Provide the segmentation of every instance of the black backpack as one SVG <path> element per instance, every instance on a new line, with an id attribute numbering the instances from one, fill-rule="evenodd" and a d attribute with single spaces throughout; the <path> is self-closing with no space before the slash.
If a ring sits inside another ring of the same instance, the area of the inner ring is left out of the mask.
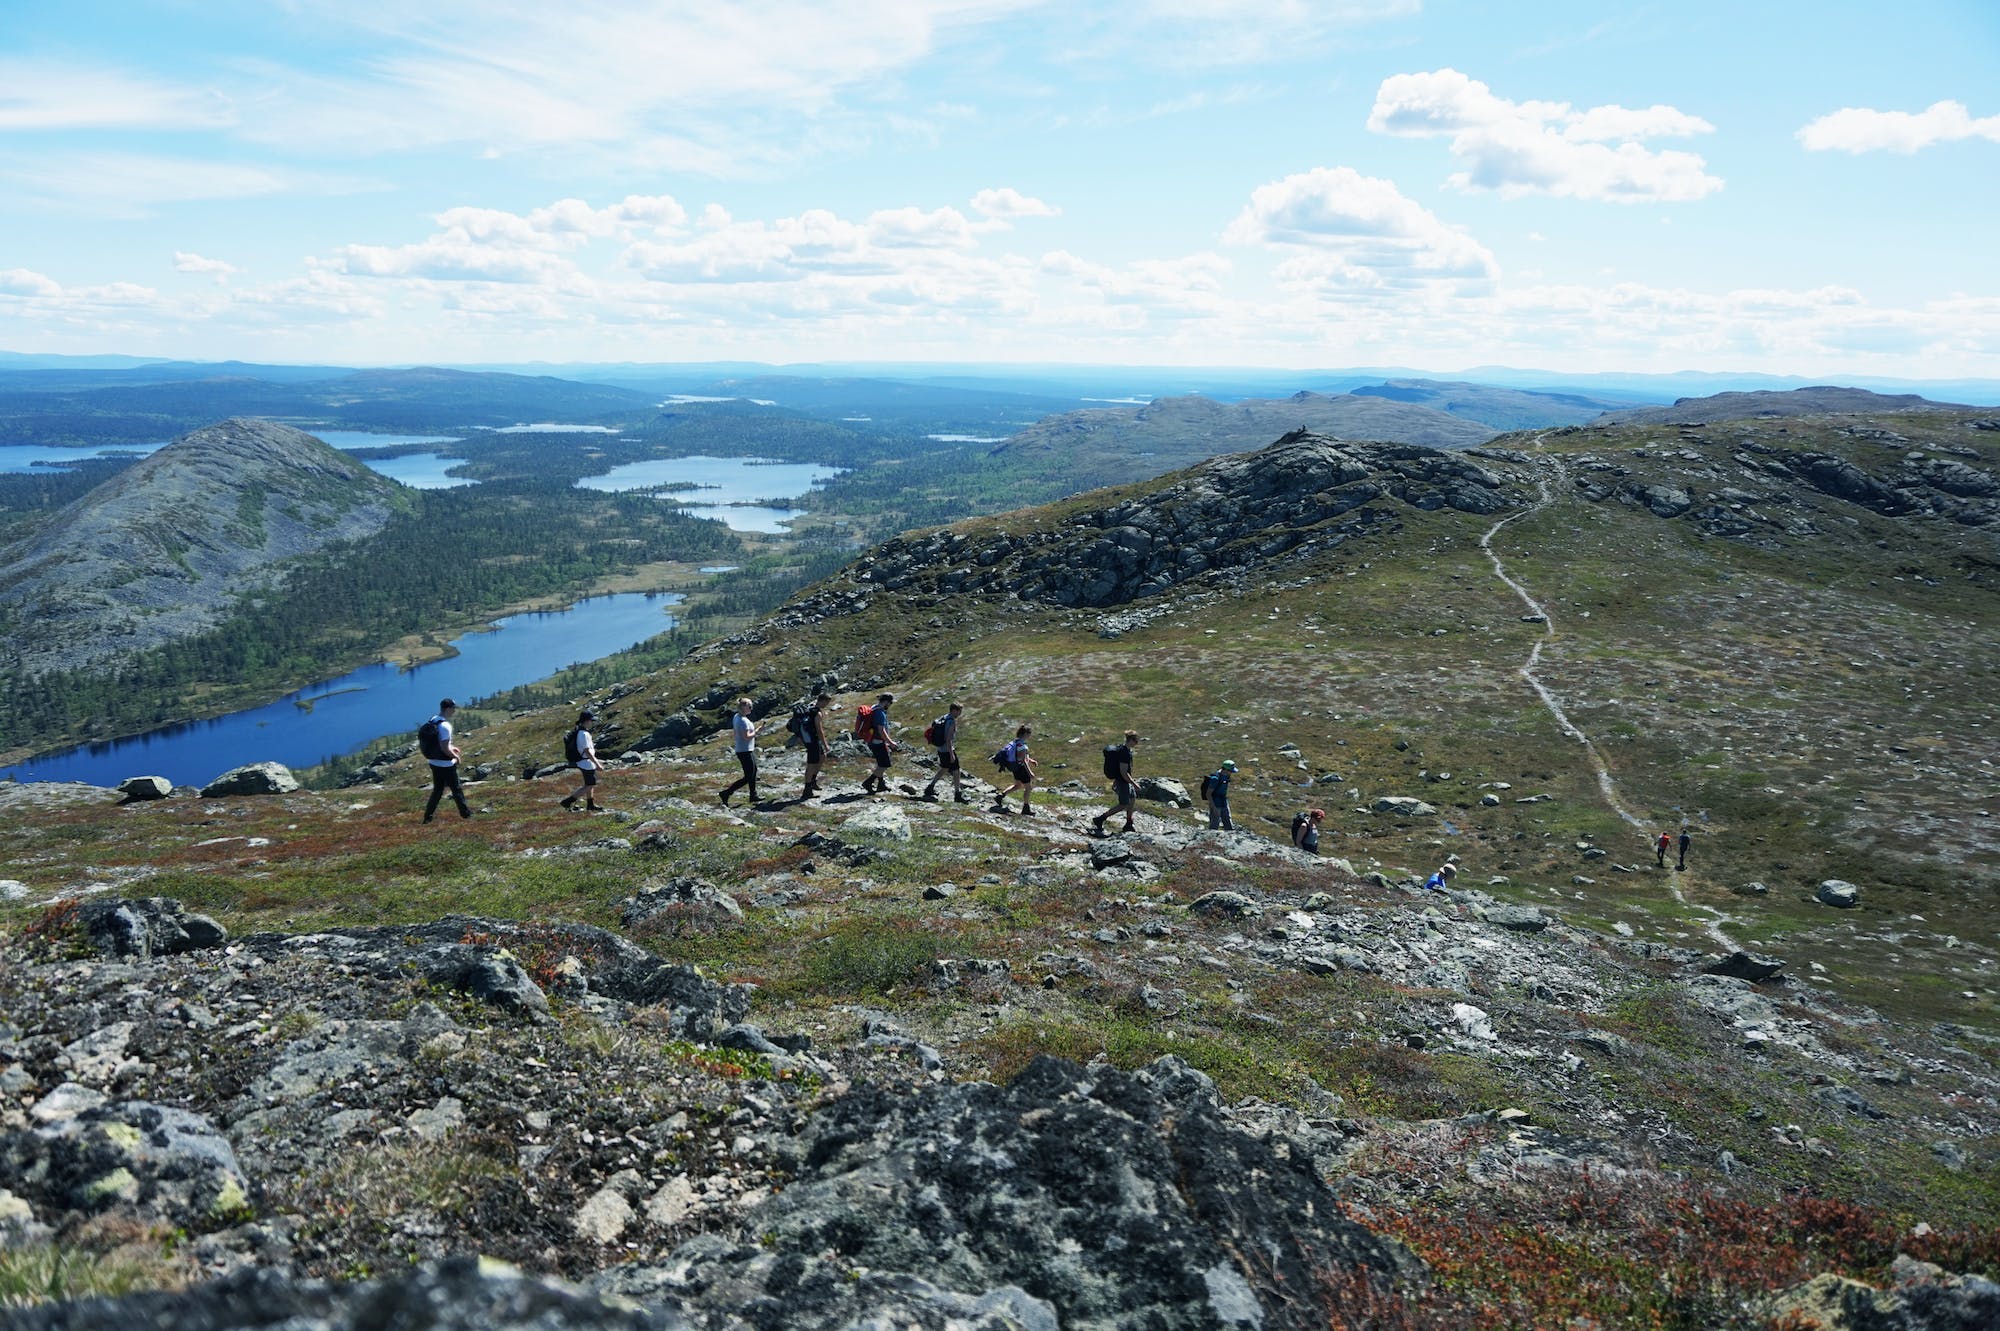
<path id="1" fill-rule="evenodd" d="M 572 729 L 564 734 L 564 751 L 565 761 L 572 765 L 582 762 L 582 755 L 578 729 Z"/>
<path id="2" fill-rule="evenodd" d="M 450 756 L 442 741 L 439 728 L 440 718 L 434 717 L 422 724 L 417 731 L 418 746 L 423 757 L 428 760 L 447 760 Z"/>
<path id="3" fill-rule="evenodd" d="M 809 707 L 800 707 L 793 710 L 786 725 L 787 734 L 803 740 L 807 737 L 807 723 L 813 709 Z"/>
<path id="4" fill-rule="evenodd" d="M 1294 845 L 1298 845 L 1302 828 L 1309 822 L 1309 815 L 1303 811 L 1295 815 L 1291 823 L 1291 838 Z"/>
<path id="5" fill-rule="evenodd" d="M 1121 779 L 1128 757 L 1127 751 L 1121 745 L 1106 745 L 1103 749 L 1103 773 L 1106 778 L 1114 780 Z"/>
<path id="6" fill-rule="evenodd" d="M 1199 789 L 1200 797 L 1204 799 L 1210 798 L 1217 784 L 1215 773 L 1204 775 L 1201 781 Z"/>

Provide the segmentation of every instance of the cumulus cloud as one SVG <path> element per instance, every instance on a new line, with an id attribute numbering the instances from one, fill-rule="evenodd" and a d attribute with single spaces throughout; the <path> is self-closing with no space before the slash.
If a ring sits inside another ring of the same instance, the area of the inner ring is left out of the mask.
<path id="1" fill-rule="evenodd" d="M 985 218 L 997 220 L 1010 220 L 1024 218 L 1044 218 L 1058 216 L 1061 210 L 1037 198 L 1025 195 L 1012 188 L 990 188 L 978 191 L 970 201 L 971 208 Z"/>
<path id="2" fill-rule="evenodd" d="M 1714 131 L 1710 122 L 1663 104 L 1641 109 L 1607 105 L 1579 110 L 1564 102 L 1512 101 L 1494 94 L 1488 85 L 1447 67 L 1429 72 L 1391 76 L 1380 85 L 1368 125 L 1374 132 L 1407 137 L 1444 137 L 1467 169 L 1450 178 L 1455 188 L 1493 190 L 1510 197 L 1535 193 L 1625 203 L 1697 200 L 1723 187 L 1723 180 L 1707 172 L 1704 158 L 1689 152 L 1647 147 L 1645 139 L 1687 137 Z"/>
<path id="3" fill-rule="evenodd" d="M 1840 151 L 1856 154 L 1872 151 L 1888 151 L 1909 154 L 1937 144 L 1979 138 L 2000 143 L 2000 115 L 1974 118 L 1963 103 L 1942 99 L 1921 112 L 1884 111 L 1848 107 L 1815 119 L 1797 131 L 1796 137 L 1808 151 Z"/>
<path id="4" fill-rule="evenodd" d="M 175 271 L 186 273 L 211 276 L 218 285 L 225 284 L 229 277 L 240 271 L 238 267 L 225 261 L 205 257 L 192 252 L 176 251 L 173 257 Z"/>
<path id="5" fill-rule="evenodd" d="M 457 207 L 436 215 L 439 230 L 424 240 L 400 246 L 348 245 L 337 251 L 332 262 L 336 270 L 367 277 L 417 277 L 438 281 L 541 283 L 576 271 L 563 254 L 598 239 L 632 237 L 672 231 L 686 221 L 686 210 L 672 196 L 632 196 L 600 209 L 571 197 L 524 214 L 478 207 Z"/>
<path id="6" fill-rule="evenodd" d="M 16 268 L 0 271 L 0 295 L 35 298 L 40 297 L 52 297 L 60 294 L 62 289 L 59 283 L 41 273 L 26 269 Z"/>
<path id="7" fill-rule="evenodd" d="M 1296 256 L 1280 269 L 1281 279 L 1386 286 L 1439 281 L 1487 281 L 1498 275 L 1494 255 L 1462 229 L 1448 224 L 1404 194 L 1392 182 L 1342 167 L 1313 169 L 1256 188 L 1249 203 L 1227 229 L 1223 238 L 1230 244 L 1276 246 Z"/>

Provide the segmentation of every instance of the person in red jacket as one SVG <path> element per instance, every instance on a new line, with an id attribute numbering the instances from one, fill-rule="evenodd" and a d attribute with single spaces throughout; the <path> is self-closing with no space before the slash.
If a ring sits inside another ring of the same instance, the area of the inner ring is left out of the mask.
<path id="1" fill-rule="evenodd" d="M 1659 835 L 1656 842 L 1656 865 L 1661 868 L 1666 868 L 1666 857 L 1672 845 L 1671 834 L 1663 830 Z"/>

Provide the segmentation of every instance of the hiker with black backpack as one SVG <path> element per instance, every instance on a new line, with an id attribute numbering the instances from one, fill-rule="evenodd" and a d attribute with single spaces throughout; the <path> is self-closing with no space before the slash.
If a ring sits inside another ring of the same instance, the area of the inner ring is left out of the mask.
<path id="1" fill-rule="evenodd" d="M 578 771 L 582 781 L 576 790 L 560 801 L 560 807 L 567 811 L 574 809 L 578 800 L 583 798 L 587 811 L 602 811 L 593 795 L 599 782 L 601 767 L 594 745 L 594 737 L 588 728 L 594 721 L 594 712 L 587 709 L 579 713 L 575 727 L 564 735 L 565 760 Z"/>
<path id="2" fill-rule="evenodd" d="M 758 801 L 757 787 L 758 767 L 755 751 L 755 741 L 760 728 L 749 716 L 755 704 L 752 698 L 744 697 L 739 699 L 732 721 L 733 749 L 742 772 L 740 778 L 719 792 L 718 798 L 723 807 L 729 807 L 731 796 L 747 785 L 750 803 L 753 809 Z"/>
<path id="3" fill-rule="evenodd" d="M 1103 752 L 1103 773 L 1112 783 L 1117 804 L 1111 809 L 1099 814 L 1093 821 L 1093 831 L 1099 835 L 1104 834 L 1106 820 L 1115 813 L 1124 813 L 1123 831 L 1129 833 L 1135 829 L 1136 785 L 1132 773 L 1133 749 L 1141 739 L 1136 731 L 1126 730 L 1122 744 L 1105 746 Z"/>
<path id="4" fill-rule="evenodd" d="M 1225 760 L 1218 769 L 1203 778 L 1200 787 L 1200 794 L 1207 804 L 1209 830 L 1234 831 L 1229 802 L 1229 785 L 1238 769 L 1234 760 Z"/>
<path id="5" fill-rule="evenodd" d="M 822 691 L 812 701 L 794 709 L 787 723 L 788 734 L 805 748 L 804 786 L 800 800 L 810 799 L 820 793 L 818 781 L 822 767 L 828 757 L 828 743 L 824 728 L 825 710 L 834 700 L 833 695 Z"/>
<path id="6" fill-rule="evenodd" d="M 1019 816 L 1034 817 L 1031 802 L 1036 764 L 1029 751 L 1029 743 L 1032 732 L 1031 726 L 1024 724 L 1018 727 L 1015 738 L 994 754 L 993 763 L 1011 774 L 1013 784 L 996 794 L 993 809 L 997 812 L 1009 812 L 1006 802 L 1008 796 L 1017 790 L 1023 792 Z"/>
<path id="7" fill-rule="evenodd" d="M 431 769 L 432 787 L 423 816 L 423 823 L 430 823 L 443 796 L 449 791 L 462 819 L 472 818 L 472 812 L 465 799 L 458 766 L 462 754 L 455 744 L 451 720 L 456 710 L 455 700 L 445 697 L 440 701 L 437 713 L 418 729 L 419 749 Z"/>
<path id="8" fill-rule="evenodd" d="M 879 794 L 886 792 L 886 777 L 892 764 L 892 753 L 901 747 L 890 735 L 889 708 L 894 701 L 894 694 L 879 693 L 875 706 L 857 709 L 854 736 L 865 744 L 876 765 L 860 786 L 864 793 Z"/>
<path id="9" fill-rule="evenodd" d="M 954 799 L 956 803 L 970 803 L 970 797 L 966 794 L 960 762 L 956 750 L 957 730 L 964 708 L 962 703 L 952 702 L 945 714 L 935 719 L 924 731 L 924 738 L 936 751 L 937 770 L 924 789 L 922 798 L 933 803 L 937 800 L 936 788 L 941 780 L 948 774 L 952 782 Z"/>
<path id="10" fill-rule="evenodd" d="M 1320 828 L 1325 816 L 1322 809 L 1313 809 L 1296 814 L 1291 824 L 1291 838 L 1294 846 L 1311 854 L 1318 855 L 1320 846 Z"/>

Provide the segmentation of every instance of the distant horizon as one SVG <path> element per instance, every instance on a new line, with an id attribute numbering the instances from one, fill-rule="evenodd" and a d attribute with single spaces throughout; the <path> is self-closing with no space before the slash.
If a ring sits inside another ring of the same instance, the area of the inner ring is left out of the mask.
<path id="1" fill-rule="evenodd" d="M 1056 378 L 1086 380 L 1098 375 L 1213 376 L 1225 381 L 1298 384 L 1291 391 L 1315 391 L 1305 381 L 1313 379 L 1371 379 L 1469 383 L 1528 391 L 1559 391 L 1566 385 L 1618 392 L 1617 385 L 1681 386 L 1705 391 L 1689 395 L 1758 390 L 1757 385 L 1791 388 L 1844 387 L 1925 395 L 1924 389 L 1986 396 L 1989 400 L 1962 402 L 1969 406 L 2000 405 L 2000 378 L 1875 375 L 1787 375 L 1745 370 L 1571 371 L 1530 366 L 1483 365 L 1445 371 L 1412 366 L 1327 365 L 1304 367 L 1245 364 L 1176 365 L 1167 363 L 973 360 L 900 360 L 760 361 L 743 359 L 630 361 L 554 360 L 340 362 L 322 359 L 292 361 L 134 355 L 115 352 L 78 355 L 0 350 L 0 374 L 23 368 L 19 362 L 44 362 L 33 367 L 56 372 L 65 368 L 111 370 L 163 365 L 260 367 L 346 371 L 437 369 L 476 373 L 542 372 L 561 379 L 561 371 L 731 377 L 755 374 L 862 378 L 931 375 L 978 379 Z M 1154 392 L 1154 397 L 1204 392 L 1200 385 Z M 75 367 L 45 362 L 96 362 Z M 1118 400 L 1084 398 L 1111 404 Z"/>

